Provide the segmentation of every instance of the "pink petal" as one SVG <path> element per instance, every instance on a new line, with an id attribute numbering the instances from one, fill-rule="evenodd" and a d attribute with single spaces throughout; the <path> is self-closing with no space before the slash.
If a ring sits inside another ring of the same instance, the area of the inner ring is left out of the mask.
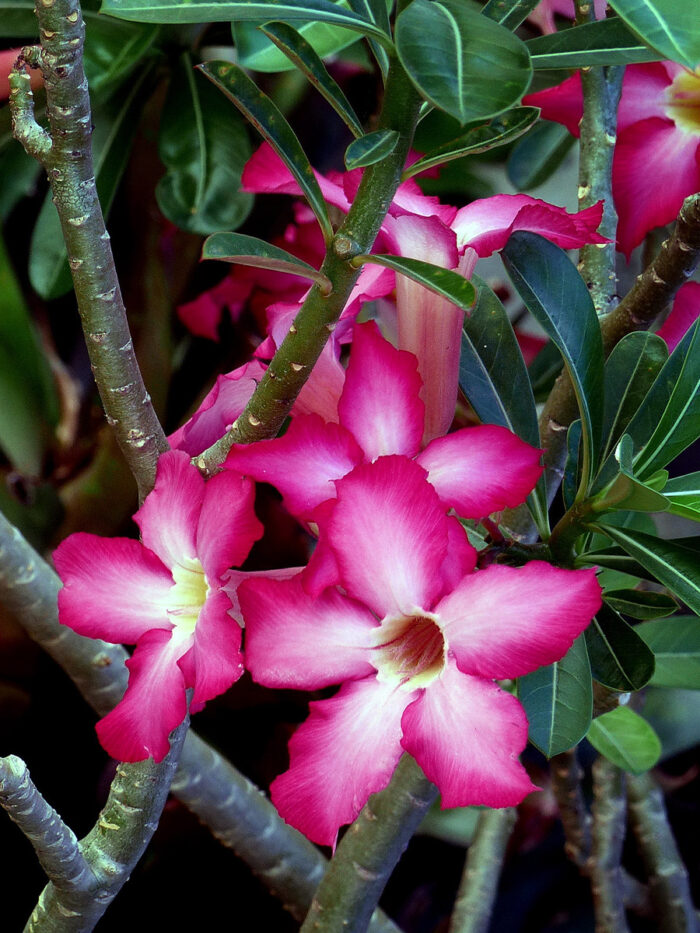
<path id="1" fill-rule="evenodd" d="M 184 559 L 193 559 L 197 558 L 196 539 L 196 530 L 204 494 L 204 479 L 196 468 L 191 465 L 189 456 L 183 451 L 176 450 L 163 453 L 158 460 L 155 486 L 135 515 L 134 520 L 140 528 L 143 544 L 157 555 L 170 570 Z"/>
<path id="2" fill-rule="evenodd" d="M 700 315 L 700 282 L 687 282 L 678 290 L 671 312 L 666 320 L 657 331 L 657 335 L 666 341 L 669 351 L 671 353 L 682 339 L 689 328 L 693 325 Z"/>
<path id="3" fill-rule="evenodd" d="M 301 190 L 285 164 L 268 143 L 264 142 L 248 161 L 242 174 L 242 190 L 251 192 L 301 195 Z M 323 196 L 326 201 L 346 212 L 350 206 L 341 186 L 329 180 L 319 173 L 314 171 Z"/>
<path id="4" fill-rule="evenodd" d="M 349 595 L 367 603 L 381 618 L 389 614 L 412 614 L 416 608 L 430 609 L 443 587 L 441 568 L 447 545 L 447 520 L 436 493 L 426 480 L 426 473 L 412 461 L 400 456 L 390 456 L 358 467 L 336 484 L 338 500 L 328 520 L 328 537 L 336 556 L 343 586 Z"/>
<path id="5" fill-rule="evenodd" d="M 160 628 L 168 631 L 173 627 L 167 615 L 169 594 L 174 582 L 171 573 L 156 556 L 137 541 L 123 538 L 106 539 L 91 534 L 77 533 L 64 540 L 52 555 L 63 584 L 58 596 L 59 617 L 61 622 L 80 634 L 114 643 L 134 644 L 151 628 Z"/>
<path id="6" fill-rule="evenodd" d="M 219 283 L 199 296 L 191 302 L 181 305 L 177 309 L 178 317 L 192 333 L 215 341 L 219 340 L 218 327 L 222 313 L 226 308 L 233 320 L 237 320 L 246 303 L 253 286 L 252 280 L 246 279 L 239 275 L 229 274 Z"/>
<path id="7" fill-rule="evenodd" d="M 471 574 L 475 569 L 478 556 L 476 549 L 470 544 L 465 530 L 456 517 L 448 515 L 448 548 L 446 557 L 442 567 L 442 571 L 445 582 L 445 590 L 448 591 L 456 587 L 467 574 Z"/>
<path id="8" fill-rule="evenodd" d="M 238 588 L 244 580 L 270 579 L 275 580 L 287 580 L 300 574 L 304 568 L 300 567 L 292 567 L 261 571 L 244 571 L 232 569 L 223 574 L 224 584 L 222 588 L 226 594 L 231 604 L 228 608 L 229 615 L 234 618 L 240 627 L 245 627 L 238 597 Z"/>
<path id="9" fill-rule="evenodd" d="M 371 794 L 383 788 L 388 782 L 401 755 L 400 736 L 401 715 L 414 694 L 394 690 L 370 677 L 358 682 L 346 683 L 334 698 L 310 704 L 311 712 L 308 720 L 297 729 L 290 742 L 290 768 L 273 782 L 270 789 L 273 802 L 284 819 L 318 844 L 334 846 L 339 828 L 354 819 Z"/>
<path id="10" fill-rule="evenodd" d="M 326 422 L 338 422 L 338 404 L 345 382 L 345 370 L 338 357 L 338 349 L 334 341 L 330 340 L 326 344 L 296 400 L 292 413 L 293 416 L 312 414 L 320 415 Z"/>
<path id="11" fill-rule="evenodd" d="M 241 628 L 229 613 L 231 606 L 230 600 L 223 590 L 209 593 L 197 620 L 192 647 L 186 658 L 194 672 L 194 694 L 192 700 L 193 707 L 199 707 L 208 700 L 225 692 L 243 674 L 243 658 L 241 652 Z"/>
<path id="12" fill-rule="evenodd" d="M 242 583 L 239 588 L 239 599 L 245 622 L 245 662 L 254 679 L 267 687 L 315 690 L 350 679 L 360 679 L 375 670 L 370 663 L 370 634 L 378 623 L 366 607 L 342 595 L 336 589 L 326 589 L 316 599 L 306 594 L 299 577 L 287 581 L 251 580 Z"/>
<path id="13" fill-rule="evenodd" d="M 352 348 L 343 391 L 339 404 L 340 421 L 353 435 L 369 460 L 393 453 L 412 456 L 419 450 L 423 427 L 424 407 L 419 398 L 421 387 L 416 358 L 411 354 L 398 350 L 382 337 L 374 321 L 355 326 Z"/>
<path id="14" fill-rule="evenodd" d="M 318 415 L 308 415 L 293 419 L 286 433 L 280 438 L 247 445 L 234 445 L 224 465 L 261 481 L 270 483 L 278 488 L 284 497 L 285 505 L 291 513 L 300 518 L 307 519 L 311 517 L 316 507 L 328 499 L 336 497 L 334 482 L 363 460 L 362 452 L 350 433 L 339 425 L 325 424 Z"/>
<path id="15" fill-rule="evenodd" d="M 576 72 L 573 76 L 567 79 L 560 84 L 542 91 L 526 95 L 523 99 L 523 105 L 539 107 L 542 111 L 541 115 L 542 119 L 560 123 L 564 125 L 575 138 L 580 135 L 579 126 L 583 111 L 583 100 L 582 96 L 580 72 Z"/>
<path id="16" fill-rule="evenodd" d="M 157 763 L 169 752 L 168 736 L 183 720 L 186 714 L 185 680 L 178 664 L 180 657 L 189 649 L 191 638 L 182 639 L 177 631 L 172 634 L 158 630 L 149 632 L 141 638 L 133 656 L 126 662 L 130 672 L 128 686 L 123 698 L 109 714 L 97 723 L 96 730 L 102 747 L 116 760 L 135 762 L 152 756 Z"/>
<path id="17" fill-rule="evenodd" d="M 444 672 L 407 707 L 402 719 L 403 747 L 414 756 L 426 775 L 440 790 L 443 808 L 470 806 L 504 807 L 517 805 L 530 791 L 537 790 L 517 758 L 527 743 L 528 723 L 523 709 L 515 697 L 502 690 L 494 683 L 460 673 L 453 664 L 448 663 Z"/>
<path id="18" fill-rule="evenodd" d="M 634 123 L 654 117 L 662 119 L 667 118 L 666 108 L 668 104 L 667 89 L 681 66 L 676 66 L 669 62 L 653 62 L 628 66 L 625 71 L 618 114 L 617 130 L 618 134 Z"/>
<path id="19" fill-rule="evenodd" d="M 700 166 L 698 162 L 700 138 L 679 130 L 671 121 L 654 118 L 635 123 L 619 134 L 613 162 L 613 194 L 619 217 L 617 235 L 620 249 L 628 256 L 650 230 L 668 223 L 675 219 L 685 197 L 700 190 Z"/>
<path id="20" fill-rule="evenodd" d="M 450 653 L 463 673 L 498 679 L 518 677 L 562 658 L 575 639 L 586 627 L 601 605 L 600 587 L 592 570 L 565 570 L 537 560 L 518 568 L 501 565 L 492 565 L 468 576 L 440 602 L 435 611 L 440 617 Z"/>
<path id="21" fill-rule="evenodd" d="M 227 470 L 216 475 L 207 481 L 197 528 L 196 542 L 197 554 L 210 585 L 219 582 L 223 573 L 231 566 L 239 566 L 247 557 L 253 545 L 263 534 L 263 527 L 255 515 L 254 506 L 255 491 L 252 483 L 234 471 Z"/>
<path id="22" fill-rule="evenodd" d="M 532 447 L 501 426 L 484 425 L 462 429 L 450 435 L 434 439 L 417 458 L 417 462 L 428 472 L 428 480 L 435 488 L 442 501 L 454 509 L 462 518 L 482 518 L 506 507 L 512 508 L 522 503 L 534 487 L 543 469 L 540 463 L 542 451 Z"/>

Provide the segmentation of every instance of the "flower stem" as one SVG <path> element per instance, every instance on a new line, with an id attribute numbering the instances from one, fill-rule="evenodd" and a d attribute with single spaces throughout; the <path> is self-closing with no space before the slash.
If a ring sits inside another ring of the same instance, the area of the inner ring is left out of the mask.
<path id="1" fill-rule="evenodd" d="M 380 792 L 371 796 L 358 817 L 343 837 L 313 900 L 310 910 L 301 928 L 301 933 L 364 933 L 386 883 L 412 835 L 437 794 L 437 790 L 425 776 L 413 758 L 404 753 L 388 786 Z"/>
<path id="2" fill-rule="evenodd" d="M 485 810 L 480 814 L 475 837 L 469 849 L 450 924 L 450 933 L 487 933 L 507 845 L 517 818 L 517 810 L 512 807 L 498 810 Z"/>
<path id="3" fill-rule="evenodd" d="M 625 831 L 626 806 L 625 793 L 625 774 L 601 755 L 593 765 L 594 792 L 591 857 L 589 867 L 595 914 L 595 933 L 628 933 L 624 904 L 624 889 L 622 869 L 620 864 Z"/>

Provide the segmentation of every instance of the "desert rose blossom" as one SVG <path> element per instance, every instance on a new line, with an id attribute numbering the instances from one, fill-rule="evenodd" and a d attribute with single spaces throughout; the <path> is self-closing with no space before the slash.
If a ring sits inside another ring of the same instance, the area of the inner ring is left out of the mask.
<path id="1" fill-rule="evenodd" d="M 123 699 L 96 726 L 101 744 L 112 757 L 125 761 L 140 761 L 150 756 L 160 762 L 168 752 L 168 735 L 186 715 L 186 689 L 193 688 L 192 710 L 199 709 L 208 700 L 224 692 L 242 673 L 239 626 L 229 613 L 231 602 L 223 588 L 229 568 L 242 562 L 263 530 L 253 511 L 253 485 L 235 472 L 220 473 L 206 483 L 184 452 L 169 451 L 158 460 L 156 485 L 134 517 L 141 531 L 141 541 L 124 538 L 107 539 L 84 533 L 71 534 L 54 552 L 55 565 L 63 584 L 58 596 L 59 620 L 80 634 L 114 643 L 137 645 L 127 664 L 130 679 Z"/>
<path id="2" fill-rule="evenodd" d="M 338 570 L 336 584 L 312 598 L 298 579 L 244 581 L 237 591 L 246 624 L 245 662 L 254 679 L 267 687 L 315 690 L 342 684 L 334 697 L 311 703 L 311 714 L 290 739 L 290 769 L 273 782 L 270 794 L 283 818 L 319 844 L 334 845 L 339 827 L 353 820 L 370 795 L 385 786 L 403 750 L 409 752 L 441 791 L 443 807 L 478 805 L 501 807 L 517 805 L 534 787 L 518 758 L 527 741 L 527 718 L 517 699 L 494 681 L 518 677 L 561 658 L 600 606 L 600 590 L 593 571 L 563 570 L 539 561 L 517 568 L 495 565 L 474 572 L 476 556 L 457 520 L 448 515 L 420 465 L 398 455 L 361 465 L 337 483 L 337 499 L 324 530 Z"/>
<path id="3" fill-rule="evenodd" d="M 554 19 L 555 14 L 565 17 L 571 20 L 575 19 L 575 7 L 574 0 L 540 0 L 536 8 L 528 17 L 528 21 L 537 25 L 546 34 L 556 32 L 556 25 Z M 605 19 L 607 0 L 594 0 L 595 16 L 596 20 Z"/>
<path id="4" fill-rule="evenodd" d="M 618 247 L 627 257 L 651 229 L 667 224 L 676 218 L 685 197 L 700 190 L 700 74 L 670 61 L 628 65 L 625 72 L 618 112 L 617 137 L 613 163 L 613 196 L 619 217 L 617 235 Z M 576 74 L 557 86 L 525 97 L 522 103 L 542 107 L 542 118 L 563 123 L 575 137 L 579 135 L 579 124 L 582 114 L 582 97 L 580 75 Z"/>
<path id="5" fill-rule="evenodd" d="M 666 320 L 656 332 L 667 344 L 670 354 L 681 341 L 687 331 L 695 322 L 700 315 L 700 282 L 687 282 L 679 290 L 674 301 L 672 309 Z"/>

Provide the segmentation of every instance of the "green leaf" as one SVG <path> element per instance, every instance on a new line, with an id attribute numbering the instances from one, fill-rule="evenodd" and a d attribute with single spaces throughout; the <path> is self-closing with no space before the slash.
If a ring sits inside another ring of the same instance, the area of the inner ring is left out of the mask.
<path id="1" fill-rule="evenodd" d="M 700 522 L 700 472 L 670 479 L 662 491 L 669 504 L 669 512 Z"/>
<path id="2" fill-rule="evenodd" d="M 282 249 L 252 236 L 232 233 L 215 233 L 205 241 L 202 252 L 202 259 L 216 260 L 268 269 L 297 276 L 315 281 L 325 293 L 329 294 L 332 287 L 329 279 L 310 265 Z"/>
<path id="3" fill-rule="evenodd" d="M 1 0 L 0 5 L 0 37 L 13 39 L 28 38 L 35 39 L 38 35 L 38 26 L 34 10 L 33 0 Z"/>
<path id="4" fill-rule="evenodd" d="M 300 3 L 271 0 L 259 0 L 252 2 L 245 0 L 195 0 L 185 4 L 178 0 L 103 0 L 101 12 L 122 19 L 141 22 L 178 24 L 220 22 L 245 22 L 262 23 L 272 21 L 311 21 L 324 22 L 344 27 L 368 36 L 373 36 L 386 45 L 391 46 L 390 37 L 373 23 L 328 0 L 304 0 Z"/>
<path id="5" fill-rule="evenodd" d="M 120 83 L 142 62 L 147 53 L 152 47 L 160 31 L 158 26 L 121 22 L 85 10 L 86 31 L 84 53 L 84 66 L 92 95 L 100 94 Z"/>
<path id="6" fill-rule="evenodd" d="M 550 339 L 539 352 L 528 368 L 529 375 L 534 395 L 537 402 L 543 402 L 549 394 L 556 379 L 563 369 L 563 361 L 561 353 L 555 344 Z"/>
<path id="7" fill-rule="evenodd" d="M 241 173 L 251 151 L 247 127 L 214 87 L 193 69 L 191 57 L 185 52 L 174 71 L 161 117 L 158 145 L 160 158 L 168 169 L 157 185 L 156 194 L 160 209 L 169 220 L 187 232 L 205 235 L 216 231 L 235 229 L 245 220 L 252 206 L 253 196 L 240 191 Z"/>
<path id="8" fill-rule="evenodd" d="M 618 767 L 634 774 L 641 774 L 647 771 L 657 763 L 661 754 L 661 743 L 653 728 L 640 716 L 626 706 L 621 706 L 600 716 L 593 720 L 587 735 L 588 740 L 598 752 Z"/>
<path id="9" fill-rule="evenodd" d="M 306 76 L 309 81 L 321 94 L 346 124 L 355 137 L 361 137 L 364 131 L 362 125 L 342 90 L 334 79 L 329 74 L 315 50 L 297 30 L 285 23 L 269 23 L 261 29 L 297 68 Z"/>
<path id="10" fill-rule="evenodd" d="M 526 42 L 534 69 L 551 69 L 580 68 L 595 65 L 624 65 L 633 63 L 658 61 L 666 57 L 656 53 L 640 42 L 621 19 L 613 17 L 537 37 Z"/>
<path id="11" fill-rule="evenodd" d="M 478 9 L 460 0 L 414 0 L 397 18 L 395 36 L 397 52 L 402 64 L 418 90 L 426 99 L 464 124 L 468 121 L 498 114 L 517 103 L 528 88 L 532 73 L 527 51 L 523 43 L 505 28 L 481 15 Z"/>
<path id="12" fill-rule="evenodd" d="M 541 120 L 516 144 L 510 154 L 507 164 L 507 171 L 509 179 L 518 190 L 532 189 L 545 182 L 562 162 L 576 140 L 562 124 Z"/>
<path id="13" fill-rule="evenodd" d="M 464 131 L 460 136 L 428 152 L 405 170 L 402 177 L 406 179 L 434 166 L 469 155 L 481 153 L 511 142 L 525 133 L 538 120 L 539 108 L 531 107 L 516 107 L 487 121 L 481 120 L 472 121 L 465 126 Z"/>
<path id="14" fill-rule="evenodd" d="M 255 84 L 240 67 L 227 62 L 208 62 L 198 67 L 239 109 L 272 146 L 287 166 L 299 185 L 318 221 L 327 242 L 333 237 L 333 230 L 328 214 L 327 206 L 324 200 L 318 183 L 301 144 L 282 114 L 273 102 L 257 88 Z"/>
<path id="15" fill-rule="evenodd" d="M 344 159 L 347 171 L 372 165 L 386 158 L 395 148 L 399 140 L 399 135 L 397 131 L 389 130 L 379 130 L 365 135 L 351 143 L 347 148 Z"/>
<path id="16" fill-rule="evenodd" d="M 238 21 L 232 24 L 233 41 L 236 47 L 238 64 L 247 69 L 265 73 L 275 73 L 293 70 L 297 65 L 270 39 L 266 37 L 261 28 L 265 22 L 255 23 Z M 306 22 L 296 21 L 299 33 L 319 57 L 324 58 L 340 51 L 358 41 L 357 32 L 323 22 Z"/>
<path id="17" fill-rule="evenodd" d="M 678 610 L 678 603 L 668 595 L 652 591 L 633 589 L 607 590 L 604 595 L 604 601 L 618 613 L 642 620 L 647 620 L 668 617 Z"/>
<path id="18" fill-rule="evenodd" d="M 583 280 L 564 250 L 538 235 L 528 232 L 515 232 L 501 254 L 511 280 L 529 310 L 561 352 L 570 375 L 576 396 L 583 426 L 582 437 L 583 458 L 581 484 L 586 490 L 595 470 L 602 429 L 603 350 L 599 324 L 590 295 Z"/>
<path id="19" fill-rule="evenodd" d="M 518 679 L 518 696 L 525 709 L 529 723 L 529 740 L 549 758 L 574 747 L 587 732 L 591 721 L 593 701 L 591 675 L 584 637 L 580 635 L 562 660 Z"/>
<path id="20" fill-rule="evenodd" d="M 465 319 L 462 338 L 459 385 L 482 423 L 500 425 L 509 429 L 532 446 L 539 447 L 539 435 L 536 410 L 527 370 L 508 316 L 499 299 L 488 285 L 478 275 L 473 275 L 471 280 L 477 288 L 477 299 L 474 307 Z M 546 495 L 542 479 L 528 499 L 528 503 L 540 529 L 544 530 L 548 528 Z"/>
<path id="21" fill-rule="evenodd" d="M 667 510 L 669 504 L 665 497 L 656 490 L 656 484 L 651 481 L 645 484 L 634 475 L 633 456 L 633 443 L 629 434 L 623 434 L 614 452 L 614 456 L 619 468 L 617 476 L 600 492 L 592 500 L 591 504 L 593 511 L 598 512 L 613 510 L 632 510 L 654 512 Z M 664 470 L 660 485 L 664 485 L 668 475 Z"/>
<path id="22" fill-rule="evenodd" d="M 472 283 L 457 272 L 450 270 L 419 260 L 403 257 L 379 254 L 357 256 L 352 264 L 359 265 L 369 262 L 384 266 L 404 275 L 450 301 L 458 307 L 467 311 L 473 306 L 476 299 L 476 292 Z"/>
<path id="23" fill-rule="evenodd" d="M 645 691 L 644 713 L 647 720 L 653 727 L 662 744 L 662 759 L 666 759 L 692 748 L 700 743 L 700 691 L 691 689 L 647 687 Z"/>
<path id="24" fill-rule="evenodd" d="M 538 4 L 539 0 L 491 0 L 482 8 L 482 14 L 490 19 L 511 30 L 515 29 L 525 20 Z"/>
<path id="25" fill-rule="evenodd" d="M 4 147 L 0 153 L 0 221 L 6 222 L 9 215 L 22 198 L 29 196 L 36 191 L 37 182 L 42 171 L 41 165 L 32 157 L 28 155 L 19 143 L 13 140 L 11 144 Z"/>
<path id="26" fill-rule="evenodd" d="M 565 508 L 568 510 L 573 506 L 580 481 L 580 460 L 582 425 L 581 420 L 577 419 L 569 427 L 567 434 L 567 455 L 562 482 L 562 496 Z"/>
<path id="27" fill-rule="evenodd" d="M 654 655 L 634 629 L 630 626 L 614 611 L 603 606 L 585 632 L 586 642 L 593 678 L 600 683 L 612 689 L 626 692 L 639 690 L 648 682 L 654 671 Z"/>
<path id="28" fill-rule="evenodd" d="M 700 689 L 700 620 L 695 616 L 679 616 L 672 619 L 646 622 L 636 627 L 636 631 L 655 655 L 656 667 L 651 682 L 652 686 Z"/>
<path id="29" fill-rule="evenodd" d="M 97 190 L 104 213 L 108 214 L 127 163 L 145 99 L 143 87 L 152 71 L 152 63 L 146 63 L 139 76 L 129 79 L 126 92 L 115 94 L 92 110 L 95 126 L 92 141 L 93 156 Z M 59 297 L 72 289 L 72 282 L 58 216 L 49 192 L 43 204 L 32 235 L 29 259 L 29 276 L 31 285 L 41 297 L 47 300 Z"/>
<path id="30" fill-rule="evenodd" d="M 700 31 L 698 27 L 698 8 L 696 0 L 610 0 L 610 5 L 635 33 L 648 45 L 660 53 L 661 58 L 679 62 L 692 70 L 700 61 Z"/>
<path id="31" fill-rule="evenodd" d="M 694 612 L 700 616 L 700 562 L 696 551 L 671 541 L 661 539 L 641 532 L 602 523 L 597 529 L 606 535 L 621 547 L 637 562 L 652 574 Z"/>

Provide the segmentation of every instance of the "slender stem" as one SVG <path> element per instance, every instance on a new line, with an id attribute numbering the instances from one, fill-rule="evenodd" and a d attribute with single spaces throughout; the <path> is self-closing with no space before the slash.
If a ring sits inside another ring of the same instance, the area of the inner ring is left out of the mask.
<path id="1" fill-rule="evenodd" d="M 626 803 L 625 798 L 625 777 L 622 772 L 601 755 L 593 765 L 594 794 L 592 836 L 592 849 L 589 868 L 595 913 L 595 933 L 628 933 L 624 904 L 624 887 L 622 871 L 620 863 L 625 830 Z"/>
<path id="2" fill-rule="evenodd" d="M 639 776 L 628 776 L 628 793 L 630 826 L 636 838 L 648 878 L 652 903 L 655 911 L 658 928 L 666 933 L 697 933 L 700 927 L 693 904 L 687 871 L 680 855 L 667 819 L 662 792 L 649 773 Z"/>
<path id="3" fill-rule="evenodd" d="M 517 810 L 512 807 L 498 810 L 484 810 L 480 815 L 475 837 L 469 849 L 450 924 L 450 933 L 487 933 L 490 921 L 508 841 L 517 820 Z"/>
<path id="4" fill-rule="evenodd" d="M 47 172 L 64 237 L 89 356 L 108 422 L 113 428 L 143 498 L 153 486 L 157 458 L 169 447 L 143 382 L 134 351 L 109 240 L 97 194 L 90 143 L 92 121 L 88 91 L 83 66 L 84 25 L 78 0 L 37 0 L 36 9 L 42 47 L 24 49 L 10 80 L 13 133 L 29 153 L 40 161 Z M 49 131 L 42 130 L 34 119 L 29 77 L 24 70 L 24 62 L 41 69 L 45 85 Z"/>
<path id="5" fill-rule="evenodd" d="M 369 252 L 398 186 L 417 120 L 420 100 L 397 58 L 391 57 L 383 106 L 377 128 L 397 130 L 401 137 L 390 156 L 366 170 L 354 201 L 347 216 L 335 235 L 320 270 L 332 283 L 332 292 L 325 296 L 316 285 L 311 289 L 292 325 L 245 409 L 226 435 L 195 459 L 196 464 L 203 473 L 215 472 L 234 443 L 249 443 L 276 435 L 341 315 L 360 271 L 351 264 L 353 257 Z"/>
<path id="6" fill-rule="evenodd" d="M 301 928 L 301 933 L 364 933 L 390 874 L 428 808 L 437 795 L 437 789 L 428 781 L 413 758 L 405 754 L 401 758 L 388 787 L 371 797 L 341 841 L 313 900 L 308 915 Z"/>
<path id="7" fill-rule="evenodd" d="M 583 772 L 578 760 L 575 748 L 555 756 L 550 762 L 553 788 L 565 834 L 565 853 L 580 870 L 586 871 L 591 849 L 591 818 L 584 800 L 581 784 Z"/>

